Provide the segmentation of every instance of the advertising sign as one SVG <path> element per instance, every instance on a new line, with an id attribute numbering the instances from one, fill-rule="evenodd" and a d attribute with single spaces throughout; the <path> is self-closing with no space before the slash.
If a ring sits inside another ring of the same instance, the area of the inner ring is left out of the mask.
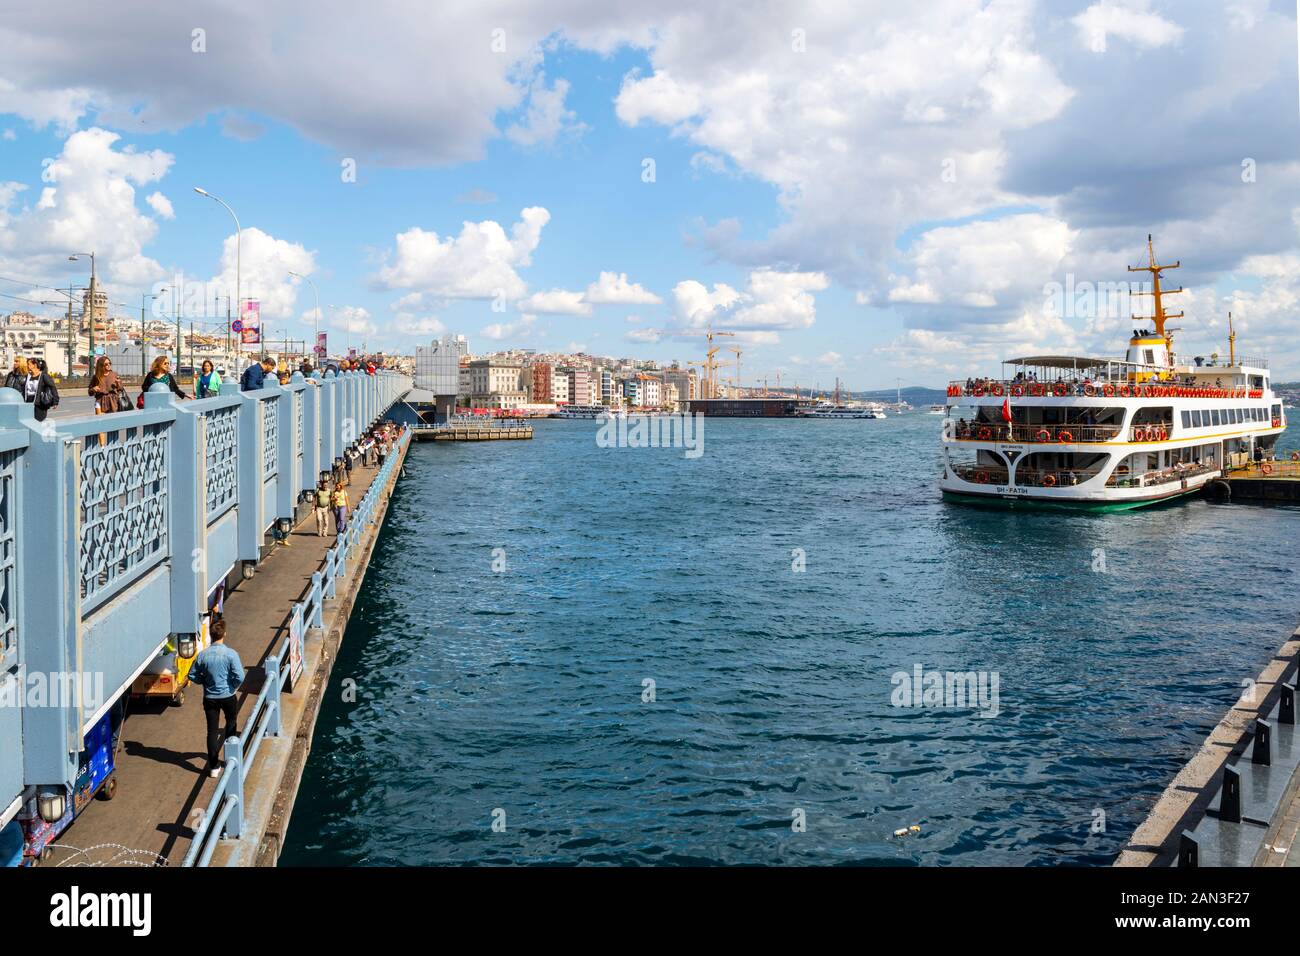
<path id="1" fill-rule="evenodd" d="M 290 616 L 289 641 L 289 676 L 291 686 L 295 686 L 304 669 L 303 653 L 304 649 L 304 627 L 301 609 Z"/>
<path id="2" fill-rule="evenodd" d="M 241 310 L 240 325 L 240 342 L 245 345 L 255 345 L 261 343 L 260 328 L 260 307 L 259 300 L 249 299 L 243 302 Z"/>
<path id="3" fill-rule="evenodd" d="M 314 350 L 315 355 L 319 362 L 323 362 L 327 355 L 327 332 L 321 332 L 317 334 Z"/>

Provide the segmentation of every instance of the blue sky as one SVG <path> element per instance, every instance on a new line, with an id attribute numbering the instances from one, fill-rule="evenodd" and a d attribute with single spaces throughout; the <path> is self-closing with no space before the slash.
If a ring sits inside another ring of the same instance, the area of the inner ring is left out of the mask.
<path id="1" fill-rule="evenodd" d="M 1230 308 L 1242 334 L 1294 364 L 1297 183 L 1295 22 L 1289 5 L 1262 0 L 1065 2 L 940 0 L 912 9 L 871 2 L 853 13 L 772 1 L 742 23 L 715 4 L 566 4 L 563 14 L 505 1 L 474 14 L 385 2 L 349 25 L 234 0 L 160 14 L 130 1 L 82 48 L 63 35 L 66 17 L 15 8 L 7 26 L 15 55 L 0 64 L 0 273 L 12 295 L 77 276 L 63 249 L 95 247 L 114 301 L 133 303 L 180 271 L 193 281 L 230 280 L 233 227 L 224 209 L 191 191 L 200 184 L 236 207 L 244 227 L 244 295 L 261 297 L 272 336 L 310 334 L 312 291 L 284 275 L 291 267 L 315 279 L 332 342 L 407 349 L 440 329 L 467 334 L 476 352 L 512 346 L 687 360 L 701 357 L 697 337 L 656 339 L 644 330 L 734 329 L 747 377 L 864 387 L 943 383 L 1025 350 L 1116 351 L 1131 323 L 1127 315 L 1056 315 L 1044 308 L 1044 285 L 1064 280 L 1121 281 L 1155 231 L 1160 254 L 1184 260 L 1189 351 L 1216 347 Z M 621 301 L 591 305 L 588 289 L 602 272 L 627 276 Z M 532 241 L 506 245 L 526 208 L 549 214 Z M 91 28 L 108 14 L 88 3 L 78 12 Z M 488 293 L 494 277 L 515 286 L 505 301 Z M 1153 113 L 1133 98 L 1135 89 L 1166 105 Z M 342 181 L 343 160 L 356 160 L 356 182 Z M 487 49 L 495 29 L 508 39 L 504 52 Z M 642 181 L 644 159 L 655 160 L 655 182 Z M 205 49 L 191 48 L 201 22 Z"/>

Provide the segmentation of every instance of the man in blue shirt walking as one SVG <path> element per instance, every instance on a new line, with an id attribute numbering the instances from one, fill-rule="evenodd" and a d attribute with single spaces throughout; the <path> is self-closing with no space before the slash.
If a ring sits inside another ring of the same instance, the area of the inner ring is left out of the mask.
<path id="1" fill-rule="evenodd" d="M 224 620 L 217 620 L 211 627 L 212 644 L 198 655 L 190 671 L 190 679 L 202 686 L 204 690 L 203 706 L 207 725 L 207 744 L 210 776 L 215 777 L 220 774 L 222 745 L 225 739 L 237 734 L 238 707 L 236 693 L 245 678 L 245 672 L 237 652 L 224 644 L 226 625 Z M 224 735 L 220 729 L 221 718 L 224 713 L 225 728 Z"/>

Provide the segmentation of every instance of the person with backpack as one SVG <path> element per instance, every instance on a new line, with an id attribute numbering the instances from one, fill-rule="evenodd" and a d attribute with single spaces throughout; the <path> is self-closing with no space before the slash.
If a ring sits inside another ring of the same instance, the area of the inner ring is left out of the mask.
<path id="1" fill-rule="evenodd" d="M 56 384 L 46 369 L 46 363 L 41 359 L 32 359 L 27 362 L 27 375 L 23 382 L 22 394 L 25 401 L 34 406 L 35 421 L 44 421 L 50 408 L 59 405 L 60 397 Z"/>
<path id="2" fill-rule="evenodd" d="M 314 511 L 318 537 L 326 537 L 328 530 L 328 519 L 331 502 L 331 496 L 327 476 L 322 474 L 315 492 L 315 504 Z"/>

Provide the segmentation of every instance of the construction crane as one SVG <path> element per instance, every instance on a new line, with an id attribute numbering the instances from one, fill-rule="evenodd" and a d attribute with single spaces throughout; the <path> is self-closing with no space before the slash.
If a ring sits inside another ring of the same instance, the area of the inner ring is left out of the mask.
<path id="1" fill-rule="evenodd" d="M 735 378 L 736 398 L 740 398 L 742 394 L 741 373 L 741 358 L 742 350 L 738 347 L 732 346 L 727 349 L 736 355 L 736 374 Z"/>
<path id="2" fill-rule="evenodd" d="M 700 367 L 703 372 L 701 384 L 702 398 L 718 398 L 718 377 L 719 365 L 714 358 L 720 349 L 712 344 L 715 337 L 734 337 L 736 333 L 710 329 L 703 330 L 665 329 L 652 328 L 644 331 L 657 335 L 676 336 L 704 336 L 706 340 L 706 358 L 704 362 L 687 362 L 689 366 Z"/>

